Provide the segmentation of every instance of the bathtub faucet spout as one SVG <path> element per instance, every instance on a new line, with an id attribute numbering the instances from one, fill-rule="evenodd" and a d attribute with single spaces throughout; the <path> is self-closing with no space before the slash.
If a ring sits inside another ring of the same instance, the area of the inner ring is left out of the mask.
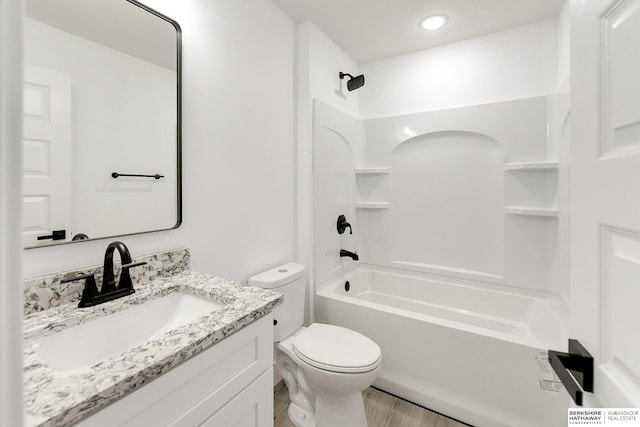
<path id="1" fill-rule="evenodd" d="M 342 249 L 340 251 L 340 257 L 349 257 L 353 259 L 354 261 L 358 261 L 359 259 L 359 255 L 358 257 L 357 252 L 352 252 Z"/>

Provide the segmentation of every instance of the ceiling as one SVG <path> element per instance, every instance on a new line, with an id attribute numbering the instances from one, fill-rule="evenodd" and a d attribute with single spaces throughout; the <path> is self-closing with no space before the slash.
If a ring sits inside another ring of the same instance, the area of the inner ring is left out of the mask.
<path id="1" fill-rule="evenodd" d="M 527 24 L 557 17 L 565 0 L 272 0 L 277 5 L 297 22 L 310 21 L 328 36 L 352 58 L 359 64 L 438 46 Z M 420 30 L 418 24 L 421 19 L 432 14 L 446 14 L 450 21 L 439 30 L 431 31 Z"/>
<path id="2" fill-rule="evenodd" d="M 115 2 L 111 0 L 26 0 L 26 17 L 86 39 L 172 70 L 176 70 L 176 30 L 171 24 L 133 4 L 125 1 Z"/>

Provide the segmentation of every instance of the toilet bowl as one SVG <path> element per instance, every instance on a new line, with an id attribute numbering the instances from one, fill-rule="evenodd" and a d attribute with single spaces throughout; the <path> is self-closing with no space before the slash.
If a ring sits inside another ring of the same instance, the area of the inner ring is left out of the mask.
<path id="1" fill-rule="evenodd" d="M 275 369 L 287 385 L 291 402 L 288 410 L 289 418 L 298 427 L 366 427 L 367 423 L 361 392 L 370 386 L 377 376 L 381 362 L 381 350 L 377 344 L 365 336 L 352 330 L 336 326 L 316 323 L 303 328 L 304 292 L 304 265 L 289 263 L 249 278 L 250 285 L 271 289 L 284 294 L 285 302 L 274 310 L 274 338 L 276 354 Z"/>

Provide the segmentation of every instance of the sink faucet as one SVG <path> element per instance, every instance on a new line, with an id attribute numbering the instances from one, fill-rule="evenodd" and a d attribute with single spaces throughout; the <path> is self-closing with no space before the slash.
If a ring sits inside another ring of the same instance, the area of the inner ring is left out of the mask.
<path id="1" fill-rule="evenodd" d="M 146 262 L 141 262 L 133 263 L 128 249 L 124 243 L 116 241 L 109 244 L 106 250 L 105 255 L 103 269 L 103 282 L 100 292 L 97 288 L 93 273 L 62 280 L 62 282 L 68 282 L 85 279 L 85 286 L 78 307 L 80 308 L 93 306 L 135 293 L 129 271 L 130 268 L 147 264 Z M 115 250 L 119 252 L 122 265 L 122 269 L 117 287 L 114 275 L 113 255 Z"/>
<path id="2" fill-rule="evenodd" d="M 116 241 L 109 244 L 105 252 L 103 271 L 103 280 L 101 293 L 112 292 L 118 289 L 130 289 L 130 293 L 134 292 L 129 272 L 129 268 L 133 267 L 130 253 L 125 244 L 119 241 Z M 118 285 L 116 289 L 114 273 L 113 257 L 115 250 L 118 250 L 122 265 L 122 269 Z M 139 263 L 135 265 L 143 265 Z"/>
<path id="3" fill-rule="evenodd" d="M 358 261 L 359 259 L 359 255 L 358 257 L 357 253 L 348 251 L 343 249 L 341 249 L 340 252 L 340 257 L 348 257 L 352 258 L 353 261 Z"/>

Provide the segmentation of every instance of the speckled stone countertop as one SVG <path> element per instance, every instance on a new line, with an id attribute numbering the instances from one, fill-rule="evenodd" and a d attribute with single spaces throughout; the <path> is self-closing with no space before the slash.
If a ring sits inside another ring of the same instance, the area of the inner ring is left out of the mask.
<path id="1" fill-rule="evenodd" d="M 24 392 L 27 426 L 61 426 L 76 422 L 101 409 L 240 329 L 267 314 L 283 301 L 283 297 L 277 293 L 211 276 L 189 271 L 185 271 L 169 277 L 158 278 L 145 285 L 137 286 L 135 294 L 89 308 L 77 309 L 77 302 L 63 305 L 26 316 L 24 323 Z M 59 373 L 48 367 L 34 351 L 34 339 L 51 334 L 168 294 L 173 292 L 185 292 L 212 299 L 224 307 L 189 323 L 146 341 L 142 344 L 90 367 Z"/>

